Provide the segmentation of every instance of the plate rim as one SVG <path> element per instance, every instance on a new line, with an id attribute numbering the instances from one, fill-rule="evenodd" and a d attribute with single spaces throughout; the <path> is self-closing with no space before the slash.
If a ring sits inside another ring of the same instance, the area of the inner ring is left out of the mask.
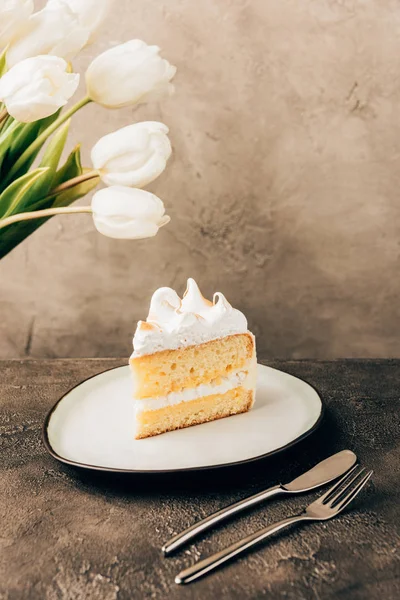
<path id="1" fill-rule="evenodd" d="M 319 415 L 312 427 L 285 445 L 263 454 L 254 457 L 232 462 L 213 465 L 206 465 L 194 467 L 186 467 L 170 469 L 130 469 L 100 466 L 78 462 L 61 456 L 52 448 L 48 434 L 48 428 L 52 415 L 66 396 L 79 386 L 88 381 L 102 374 L 115 370 L 125 368 L 130 365 L 120 365 L 115 367 L 111 367 L 86 378 L 73 386 L 59 398 L 46 415 L 42 428 L 42 441 L 47 451 L 52 457 L 58 461 L 73 467 L 95 471 L 123 474 L 165 474 L 204 471 L 215 469 L 220 469 L 234 467 L 258 461 L 283 452 L 307 438 L 319 428 L 325 415 L 325 406 L 320 394 L 316 388 L 308 382 L 296 376 L 281 370 L 262 363 L 256 363 L 285 374 L 301 381 L 315 391 L 320 401 L 320 410 Z"/>

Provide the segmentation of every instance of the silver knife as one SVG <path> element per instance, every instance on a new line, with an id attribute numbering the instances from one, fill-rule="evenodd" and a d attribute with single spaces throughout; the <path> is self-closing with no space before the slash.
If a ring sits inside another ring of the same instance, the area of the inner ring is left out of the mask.
<path id="1" fill-rule="evenodd" d="M 181 533 L 171 538 L 162 548 L 162 552 L 167 556 L 203 532 L 211 528 L 222 521 L 242 511 L 258 504 L 269 498 L 283 494 L 294 494 L 306 492 L 328 483 L 347 472 L 357 461 L 356 455 L 351 450 L 344 450 L 318 463 L 312 468 L 289 483 L 277 485 L 228 506 L 199 521 Z"/>

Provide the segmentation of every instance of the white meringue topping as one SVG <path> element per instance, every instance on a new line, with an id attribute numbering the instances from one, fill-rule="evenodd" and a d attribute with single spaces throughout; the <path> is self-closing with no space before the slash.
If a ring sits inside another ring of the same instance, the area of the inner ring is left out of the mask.
<path id="1" fill-rule="evenodd" d="M 156 290 L 151 300 L 150 309 L 146 322 L 139 321 L 133 340 L 134 349 L 133 356 L 144 355 L 167 349 L 174 349 L 202 343 L 229 335 L 247 332 L 247 321 L 243 313 L 231 306 L 222 293 L 217 292 L 211 302 L 203 297 L 196 282 L 192 279 L 188 279 L 187 288 L 182 300 L 173 289 L 166 287 Z"/>

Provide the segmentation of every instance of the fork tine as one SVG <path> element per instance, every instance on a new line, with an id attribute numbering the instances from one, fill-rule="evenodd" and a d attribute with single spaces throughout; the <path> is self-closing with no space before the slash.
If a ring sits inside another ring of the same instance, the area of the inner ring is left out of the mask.
<path id="1" fill-rule="evenodd" d="M 356 497 L 366 484 L 373 474 L 373 470 L 369 470 L 358 482 L 357 485 L 350 490 L 344 497 L 333 502 L 331 508 L 335 508 L 338 512 L 342 510 Z"/>
<path id="2" fill-rule="evenodd" d="M 353 486 L 358 478 L 366 472 L 366 469 L 363 467 L 359 467 L 359 469 L 353 473 L 347 479 L 335 492 L 335 493 L 330 496 L 324 503 L 324 505 L 332 506 L 335 503 L 344 495 L 346 494 L 349 489 Z"/>
<path id="3" fill-rule="evenodd" d="M 342 477 L 317 500 L 318 504 L 325 504 L 328 499 L 336 492 L 355 471 L 360 469 L 360 465 L 356 464 Z"/>

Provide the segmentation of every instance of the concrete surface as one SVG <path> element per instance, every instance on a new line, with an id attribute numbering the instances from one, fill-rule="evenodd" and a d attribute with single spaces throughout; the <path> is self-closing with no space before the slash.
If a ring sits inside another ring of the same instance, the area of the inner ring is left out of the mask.
<path id="1" fill-rule="evenodd" d="M 400 361 L 272 362 L 274 366 L 306 379 L 320 391 L 327 410 L 322 426 L 312 436 L 280 455 L 240 467 L 173 476 L 119 476 L 76 470 L 58 463 L 47 454 L 41 439 L 41 427 L 46 413 L 59 397 L 79 381 L 104 369 L 123 364 L 124 359 L 104 360 L 76 360 L 0 361 L 0 441 L 1 451 L 0 474 L 0 598 L 7 600 L 119 600 L 165 599 L 206 600 L 258 600 L 262 598 L 297 600 L 377 600 L 397 600 L 400 596 L 400 538 L 398 524 L 399 438 L 399 397 L 396 389 L 400 374 Z M 309 524 L 278 535 L 256 551 L 210 576 L 183 588 L 174 584 L 174 577 L 183 568 L 267 524 L 299 511 L 315 497 L 317 493 L 271 501 L 228 524 L 172 557 L 164 559 L 159 551 L 162 543 L 197 519 L 229 503 L 281 481 L 288 481 L 327 456 L 345 448 L 354 450 L 363 464 L 375 470 L 372 481 L 348 511 L 328 523 Z"/>
<path id="2" fill-rule="evenodd" d="M 88 215 L 53 219 L 0 263 L 0 357 L 127 356 L 136 320 L 145 316 L 152 291 L 163 284 L 184 290 L 186 277 L 195 276 L 208 295 L 219 289 L 247 314 L 263 354 L 270 357 L 400 357 L 400 252 L 400 6 L 395 0 L 311 0 L 303 3 L 296 0 L 116 0 L 116 9 L 98 43 L 84 51 L 74 64 L 82 73 L 92 57 L 111 45 L 136 37 L 161 46 L 164 55 L 178 67 L 175 96 L 159 105 L 111 112 L 93 105 L 84 109 L 74 121 L 69 144 L 83 141 L 85 164 L 89 164 L 89 150 L 98 137 L 135 120 L 158 119 L 169 125 L 175 153 L 165 174 L 151 187 L 165 202 L 173 221 L 154 239 L 137 242 L 113 241 L 96 234 Z"/>

